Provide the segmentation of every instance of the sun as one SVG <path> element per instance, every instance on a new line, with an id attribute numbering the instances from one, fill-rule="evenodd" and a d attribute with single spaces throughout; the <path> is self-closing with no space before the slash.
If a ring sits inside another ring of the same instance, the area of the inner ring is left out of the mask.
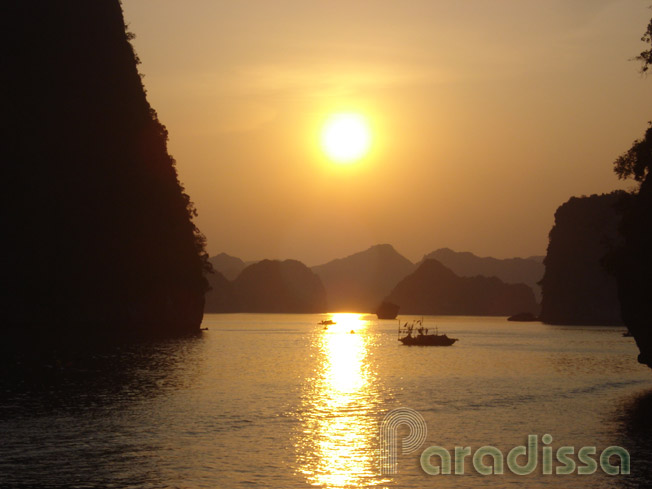
<path id="1" fill-rule="evenodd" d="M 371 133 L 369 125 L 365 117 L 356 113 L 339 113 L 331 116 L 327 119 L 323 126 L 321 134 L 321 143 L 323 150 L 328 157 L 335 162 L 343 164 L 352 163 L 360 159 L 368 153 L 371 146 Z"/>

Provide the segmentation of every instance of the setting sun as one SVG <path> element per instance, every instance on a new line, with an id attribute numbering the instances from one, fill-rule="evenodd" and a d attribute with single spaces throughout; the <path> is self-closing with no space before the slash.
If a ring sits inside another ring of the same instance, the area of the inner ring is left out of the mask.
<path id="1" fill-rule="evenodd" d="M 321 142 L 323 150 L 330 159 L 338 163 L 351 163 L 361 158 L 367 154 L 371 145 L 371 133 L 368 122 L 362 115 L 354 113 L 342 113 L 334 115 L 327 119 L 323 127 L 321 135 Z"/>

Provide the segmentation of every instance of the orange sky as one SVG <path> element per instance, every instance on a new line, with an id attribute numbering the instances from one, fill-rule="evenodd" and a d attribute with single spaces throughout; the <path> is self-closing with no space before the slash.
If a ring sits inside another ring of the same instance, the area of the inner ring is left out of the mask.
<path id="1" fill-rule="evenodd" d="M 229 0 L 122 0 L 126 21 L 137 37 L 134 41 L 149 100 L 170 132 L 169 150 L 176 160 L 180 177 L 200 213 L 196 223 L 207 237 L 210 255 L 223 251 L 244 259 L 297 258 L 312 266 L 381 243 L 390 243 L 412 261 L 439 247 L 501 257 L 544 254 L 555 209 L 571 196 L 604 192 L 632 186 L 618 182 L 611 169 L 613 160 L 643 134 L 652 115 L 652 81 L 638 74 L 639 64 L 629 60 L 645 48 L 640 39 L 652 15 L 648 0 L 599 0 L 393 1 Z M 374 134 L 371 154 L 352 166 L 336 166 L 321 153 L 318 132 L 326 116 L 339 111 L 360 112 L 370 120 Z"/>

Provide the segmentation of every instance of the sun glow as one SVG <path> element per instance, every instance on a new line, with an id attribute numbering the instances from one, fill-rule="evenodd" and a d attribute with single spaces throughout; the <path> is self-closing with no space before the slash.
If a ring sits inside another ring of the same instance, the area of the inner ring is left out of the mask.
<path id="1" fill-rule="evenodd" d="M 323 126 L 321 134 L 321 143 L 323 150 L 328 157 L 335 162 L 343 164 L 352 163 L 358 160 L 367 154 L 371 145 L 371 131 L 366 118 L 359 114 L 355 113 L 338 113 L 328 118 Z"/>
<path id="2" fill-rule="evenodd" d="M 335 324 L 329 328 L 331 332 L 343 333 L 350 333 L 352 330 L 356 333 L 367 328 L 368 322 L 362 318 L 363 314 L 353 313 L 334 313 L 329 316 Z"/>

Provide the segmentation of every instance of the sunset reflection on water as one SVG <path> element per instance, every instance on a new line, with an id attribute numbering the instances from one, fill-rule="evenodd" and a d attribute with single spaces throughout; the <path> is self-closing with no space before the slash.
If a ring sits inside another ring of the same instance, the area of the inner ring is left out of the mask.
<path id="1" fill-rule="evenodd" d="M 300 470 L 310 484 L 332 488 L 369 486 L 381 483 L 377 478 L 377 423 L 373 413 L 379 402 L 376 375 L 370 361 L 370 346 L 374 339 L 369 322 L 358 314 L 332 314 L 335 324 L 315 335 L 310 352 L 316 356 L 316 367 L 313 376 L 305 386 L 302 407 L 302 430 L 295 444 Z"/>

